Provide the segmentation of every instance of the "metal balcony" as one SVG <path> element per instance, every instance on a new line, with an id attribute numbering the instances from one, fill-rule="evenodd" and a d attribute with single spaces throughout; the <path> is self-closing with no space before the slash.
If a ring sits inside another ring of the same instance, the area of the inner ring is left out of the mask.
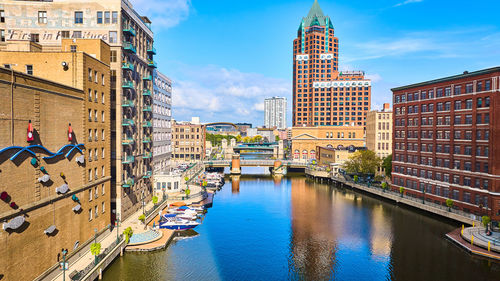
<path id="1" fill-rule="evenodd" d="M 128 179 L 122 183 L 122 187 L 127 188 L 129 188 L 134 185 L 134 179 L 130 178 Z"/>
<path id="2" fill-rule="evenodd" d="M 145 154 L 144 152 L 143 159 L 148 159 L 152 158 L 152 153 L 150 152 L 146 152 Z"/>
<path id="3" fill-rule="evenodd" d="M 123 119 L 122 124 L 122 126 L 134 126 L 135 124 L 133 120 L 131 119 Z"/>
<path id="4" fill-rule="evenodd" d="M 151 91 L 148 89 L 144 89 L 142 93 L 143 96 L 147 96 L 151 97 Z"/>
<path id="5" fill-rule="evenodd" d="M 153 68 L 157 68 L 156 62 L 152 60 L 149 60 L 148 62 L 148 66 Z"/>
<path id="6" fill-rule="evenodd" d="M 128 52 L 136 54 L 136 52 L 137 52 L 135 47 L 132 43 L 128 42 L 124 42 L 123 45 L 124 50 Z"/>
<path id="7" fill-rule="evenodd" d="M 142 78 L 144 79 L 142 80 L 147 81 L 152 81 L 152 75 L 148 75 Z"/>
<path id="8" fill-rule="evenodd" d="M 132 81 L 129 81 L 125 80 L 124 82 L 123 80 L 122 87 L 122 88 L 127 89 L 134 89 L 134 86 Z"/>
<path id="9" fill-rule="evenodd" d="M 122 65 L 122 69 L 127 70 L 134 71 L 135 69 L 134 65 L 130 63 L 123 63 Z"/>
<path id="10" fill-rule="evenodd" d="M 147 171 L 145 175 L 144 174 L 143 178 L 150 178 L 152 175 L 152 171 Z"/>
<path id="11" fill-rule="evenodd" d="M 124 156 L 126 157 L 122 157 L 122 164 L 131 164 L 135 162 L 135 157 L 133 156 Z"/>
<path id="12" fill-rule="evenodd" d="M 124 100 L 122 103 L 122 107 L 125 107 L 134 108 L 135 106 L 134 102 L 130 100 Z"/>
<path id="13" fill-rule="evenodd" d="M 152 126 L 152 122 L 148 121 L 143 121 L 142 125 L 144 129 L 145 128 L 151 128 Z"/>
<path id="14" fill-rule="evenodd" d="M 152 107 L 150 106 L 144 106 L 142 110 L 144 112 L 152 112 Z"/>
<path id="15" fill-rule="evenodd" d="M 136 32 L 134 28 L 130 26 L 125 26 L 123 29 L 123 33 L 127 35 L 134 36 L 136 36 Z"/>
<path id="16" fill-rule="evenodd" d="M 147 49 L 147 53 L 152 55 L 156 55 L 156 50 L 152 45 L 151 47 Z"/>
<path id="17" fill-rule="evenodd" d="M 144 137 L 142 141 L 144 144 L 148 144 L 151 143 L 151 138 L 149 137 Z"/>
<path id="18" fill-rule="evenodd" d="M 122 145 L 131 145 L 135 143 L 133 142 L 135 142 L 133 138 L 128 137 L 123 139 L 122 140 Z"/>

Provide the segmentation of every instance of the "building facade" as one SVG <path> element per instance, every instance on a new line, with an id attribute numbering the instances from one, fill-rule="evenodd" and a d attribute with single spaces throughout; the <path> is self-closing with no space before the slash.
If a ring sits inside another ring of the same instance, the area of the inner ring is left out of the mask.
<path id="1" fill-rule="evenodd" d="M 496 220 L 500 220 L 500 147 L 493 142 L 500 137 L 500 122 L 496 115 L 496 109 L 500 108 L 500 67 L 496 67 L 420 83 L 392 89 L 394 100 L 393 157 L 392 186 L 395 190 L 404 187 L 409 195 L 425 200 L 444 205 L 447 199 L 452 199 L 456 208 L 475 215 L 487 215 Z"/>
<path id="2" fill-rule="evenodd" d="M 152 152 L 152 128 L 142 126 L 152 120 L 152 77 L 156 64 L 153 59 L 156 52 L 153 46 L 153 33 L 151 29 L 151 23 L 147 17 L 141 16 L 135 11 L 128 0 L 74 0 L 28 1 L 3 0 L 0 4 L 0 9 L 4 15 L 4 21 L 0 23 L 0 29 L 5 35 L 5 41 L 0 43 L 0 50 L 5 50 L 7 41 L 16 40 L 26 40 L 34 42 L 41 46 L 42 51 L 60 50 L 62 39 L 101 39 L 109 44 L 111 50 L 110 59 L 111 75 L 110 79 L 111 93 L 111 109 L 112 173 L 112 211 L 124 219 L 141 207 L 141 198 L 151 199 L 152 186 L 150 179 L 152 172 L 152 158 L 147 156 Z"/>
<path id="3" fill-rule="evenodd" d="M 319 165 L 328 166 L 332 164 L 338 164 L 338 166 L 344 165 L 344 162 L 348 160 L 351 154 L 358 150 L 365 150 L 365 147 L 353 147 L 349 148 L 347 147 L 339 149 L 338 148 L 324 147 L 316 146 L 316 158 Z"/>
<path id="4" fill-rule="evenodd" d="M 297 37 L 293 43 L 293 126 L 316 126 L 329 125 L 338 126 L 347 125 L 366 126 L 366 117 L 371 105 L 371 81 L 365 78 L 363 71 L 339 71 L 339 39 L 335 37 L 333 24 L 330 17 L 324 15 L 317 1 L 315 1 L 307 16 L 302 20 L 297 33 Z"/>
<path id="5" fill-rule="evenodd" d="M 340 149 L 352 147 L 361 147 L 365 146 L 365 134 L 363 126 L 322 126 L 318 127 L 292 127 L 291 150 L 293 159 L 297 159 L 307 160 L 316 159 L 316 147 L 318 146 L 330 148 L 336 148 Z"/>
<path id="6" fill-rule="evenodd" d="M 172 124 L 172 143 L 173 149 L 172 156 L 172 160 L 176 162 L 191 162 L 200 161 L 204 159 L 206 153 L 205 148 L 206 135 L 205 129 L 205 125 L 199 124 L 199 122 L 177 122 L 173 119 Z"/>
<path id="7" fill-rule="evenodd" d="M 366 135 L 366 143 L 367 149 L 375 152 L 379 157 L 384 158 L 391 154 L 392 154 L 392 127 L 393 123 L 392 114 L 392 110 L 389 103 L 384 103 L 383 108 L 381 111 L 374 110 L 369 112 L 367 116 Z"/>
<path id="8" fill-rule="evenodd" d="M 282 97 L 273 97 L 271 98 L 265 99 L 264 106 L 264 112 L 265 116 L 264 120 L 264 124 L 266 128 L 273 128 L 282 129 L 286 128 L 286 115 L 287 103 L 286 98 Z"/>
<path id="9" fill-rule="evenodd" d="M 171 142 L 172 136 L 171 132 L 172 102 L 172 83 L 169 78 L 158 71 L 154 71 L 153 79 L 154 81 L 153 108 L 153 168 L 154 174 L 167 173 L 170 169 L 172 149 Z"/>
<path id="10" fill-rule="evenodd" d="M 2 184 L 0 191 L 0 219 L 3 223 L 3 228 L 0 232 L 0 261 L 1 275 L 8 280 L 31 280 L 59 261 L 62 247 L 71 253 L 80 250 L 81 246 L 94 237 L 94 229 L 105 231 L 110 221 L 110 191 L 111 179 L 109 99 L 109 65 L 83 52 L 10 52 L 0 51 L 0 61 L 11 69 L 0 68 L 0 104 L 9 106 L 0 107 L 0 124 L 0 165 Z M 79 47 L 92 43 L 107 51 L 103 55 L 93 54 L 109 62 L 109 46 L 93 39 L 94 42 L 72 42 Z M 22 44 L 15 44 L 17 49 L 28 49 L 39 50 L 39 46 L 29 41 Z M 91 81 L 88 75 L 88 69 L 92 70 Z M 36 76 L 50 77 L 50 81 Z"/>

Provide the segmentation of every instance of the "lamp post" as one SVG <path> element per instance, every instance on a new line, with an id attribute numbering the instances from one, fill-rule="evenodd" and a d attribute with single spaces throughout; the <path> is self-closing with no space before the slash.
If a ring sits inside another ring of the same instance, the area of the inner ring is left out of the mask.
<path id="1" fill-rule="evenodd" d="M 423 196 L 422 200 L 423 200 L 422 204 L 425 204 L 425 186 L 423 189 Z"/>
<path id="2" fill-rule="evenodd" d="M 97 239 L 97 235 L 98 229 L 96 228 L 93 230 L 95 231 L 94 240 L 94 244 L 97 244 L 97 240 L 95 239 Z M 95 255 L 95 266 L 97 263 L 97 255 Z"/>
<path id="3" fill-rule="evenodd" d="M 63 271 L 63 281 L 65 281 L 65 277 L 66 265 L 66 256 L 68 252 L 68 250 L 63 248 L 61 251 L 62 253 L 63 261 L 62 265 Z"/>
<path id="4" fill-rule="evenodd" d="M 145 209 L 144 200 L 145 198 L 144 193 L 144 189 L 142 192 L 142 200 L 143 214 L 145 214 Z"/>
<path id="5" fill-rule="evenodd" d="M 116 219 L 115 222 L 116 220 L 117 234 L 117 245 L 119 242 L 119 224 L 120 220 L 118 215 Z"/>

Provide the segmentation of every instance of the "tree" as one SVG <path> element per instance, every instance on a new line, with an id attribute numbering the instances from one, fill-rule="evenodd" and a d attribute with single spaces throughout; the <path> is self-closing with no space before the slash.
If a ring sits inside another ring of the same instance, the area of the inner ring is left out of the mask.
<path id="1" fill-rule="evenodd" d="M 247 136 L 243 138 L 243 142 L 246 143 L 250 143 L 251 142 L 251 138 Z"/>
<path id="2" fill-rule="evenodd" d="M 482 223 L 485 228 L 485 232 L 488 232 L 488 226 L 491 221 L 491 218 L 488 216 L 483 216 L 482 219 Z"/>
<path id="3" fill-rule="evenodd" d="M 100 253 L 101 249 L 101 244 L 99 243 L 92 243 L 90 248 L 91 254 L 95 256 L 95 264 L 97 264 L 97 257 Z"/>
<path id="4" fill-rule="evenodd" d="M 277 143 L 280 139 L 279 135 L 276 135 L 275 138 L 275 140 Z"/>
<path id="5" fill-rule="evenodd" d="M 399 191 L 400 191 L 401 196 L 402 198 L 405 190 L 405 188 L 404 187 L 400 187 Z"/>
<path id="6" fill-rule="evenodd" d="M 386 190 L 388 186 L 386 182 L 382 182 L 381 186 L 384 191 Z"/>
<path id="7" fill-rule="evenodd" d="M 143 224 L 146 218 L 144 214 L 140 215 L 138 219 L 139 219 Z"/>
<path id="8" fill-rule="evenodd" d="M 252 139 L 253 144 L 254 143 L 258 143 L 259 142 L 263 139 L 262 136 L 258 135 L 256 137 L 255 135 Z"/>
<path id="9" fill-rule="evenodd" d="M 448 211 L 451 211 L 451 209 L 453 205 L 454 202 L 452 201 L 454 200 L 448 199 L 446 201 L 447 208 L 448 206 Z"/>
<path id="10" fill-rule="evenodd" d="M 359 179 L 357 175 L 356 174 L 353 178 L 354 182 L 357 183 Z"/>
<path id="11" fill-rule="evenodd" d="M 385 173 L 386 177 L 391 178 L 392 170 L 392 154 L 389 155 L 383 159 L 383 161 L 382 166 L 385 171 Z"/>
<path id="12" fill-rule="evenodd" d="M 158 202 L 158 197 L 157 196 L 153 196 L 152 199 L 153 204 L 156 205 Z"/>
<path id="13" fill-rule="evenodd" d="M 377 170 L 380 166 L 381 160 L 373 151 L 367 150 L 361 151 L 363 150 L 358 150 L 351 155 L 347 161 L 343 164 L 342 168 L 349 174 L 374 175 Z"/>
<path id="14" fill-rule="evenodd" d="M 242 140 L 242 139 L 241 135 L 237 135 L 236 138 L 236 142 L 241 142 Z"/>
<path id="15" fill-rule="evenodd" d="M 130 227 L 126 228 L 123 232 L 123 233 L 125 236 L 126 244 L 130 243 L 129 242 L 129 239 L 132 237 L 133 233 L 133 229 Z"/>

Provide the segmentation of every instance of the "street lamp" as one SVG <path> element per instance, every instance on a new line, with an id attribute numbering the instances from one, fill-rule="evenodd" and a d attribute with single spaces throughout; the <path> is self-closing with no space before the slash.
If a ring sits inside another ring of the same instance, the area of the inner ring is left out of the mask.
<path id="1" fill-rule="evenodd" d="M 61 251 L 62 253 L 63 261 L 62 265 L 63 271 L 63 281 L 65 281 L 65 277 L 66 265 L 66 256 L 68 252 L 68 250 L 63 248 Z"/>
<path id="2" fill-rule="evenodd" d="M 120 220 L 118 215 L 116 219 L 116 221 L 115 219 L 117 230 L 117 243 L 119 243 L 119 224 Z"/>
<path id="3" fill-rule="evenodd" d="M 142 192 L 142 200 L 143 214 L 145 214 L 145 210 L 143 209 L 145 209 L 144 202 L 145 197 L 144 194 L 144 189 Z"/>
<path id="4" fill-rule="evenodd" d="M 95 239 L 97 239 L 97 235 L 98 229 L 96 228 L 93 230 L 95 231 L 94 240 L 94 244 L 97 244 L 97 240 Z M 97 265 L 97 255 L 95 255 L 95 265 Z"/>
<path id="5" fill-rule="evenodd" d="M 423 196 L 422 200 L 423 200 L 422 204 L 425 204 L 425 186 L 423 189 Z"/>

